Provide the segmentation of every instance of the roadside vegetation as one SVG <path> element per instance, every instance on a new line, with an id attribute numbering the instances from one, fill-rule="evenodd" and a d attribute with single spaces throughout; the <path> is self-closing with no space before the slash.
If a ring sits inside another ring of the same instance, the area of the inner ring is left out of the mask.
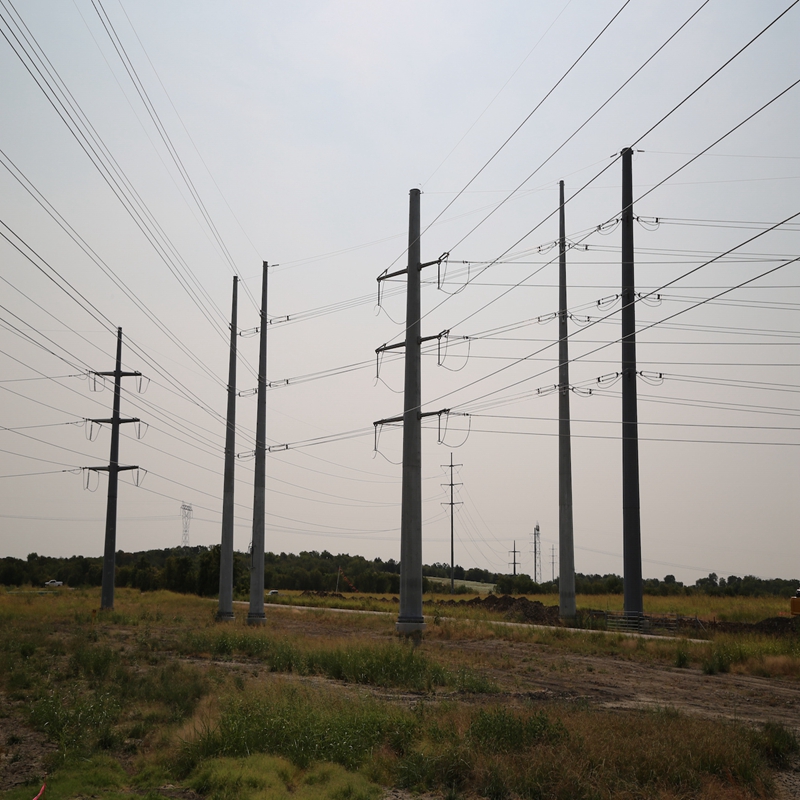
<path id="1" fill-rule="evenodd" d="M 670 709 L 610 711 L 580 703 L 545 700 L 515 691 L 502 662 L 456 645 L 488 639 L 504 639 L 573 654 L 656 662 L 712 675 L 735 671 L 793 679 L 800 677 L 797 637 L 743 637 L 724 634 L 698 643 L 682 639 L 634 639 L 621 635 L 501 625 L 485 611 L 480 619 L 433 617 L 423 644 L 416 648 L 393 637 L 393 617 L 274 609 L 282 625 L 249 628 L 241 620 L 221 625 L 213 621 L 216 603 L 191 595 L 118 589 L 115 611 L 98 614 L 99 590 L 60 590 L 50 593 L 0 593 L 0 729 L 5 730 L 2 780 L 9 800 L 31 800 L 48 772 L 47 800 L 91 796 L 112 800 L 137 794 L 153 800 L 191 791 L 208 798 L 314 798 L 379 800 L 387 786 L 434 792 L 448 798 L 693 798 L 770 796 L 773 771 L 794 758 L 799 745 L 793 732 L 778 724 L 755 727 L 689 717 Z M 12 789 L 11 776 L 24 770 L 28 782 Z"/>

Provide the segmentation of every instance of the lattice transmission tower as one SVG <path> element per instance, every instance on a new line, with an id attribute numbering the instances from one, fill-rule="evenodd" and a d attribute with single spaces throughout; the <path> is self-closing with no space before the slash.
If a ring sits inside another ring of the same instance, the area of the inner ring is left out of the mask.
<path id="1" fill-rule="evenodd" d="M 532 578 L 535 583 L 542 583 L 542 558 L 539 523 L 537 521 L 532 534 L 532 551 L 533 561 Z"/>
<path id="2" fill-rule="evenodd" d="M 190 524 L 193 514 L 193 509 L 191 504 L 184 503 L 181 505 L 182 527 L 182 534 L 181 547 L 190 547 L 189 530 Z"/>

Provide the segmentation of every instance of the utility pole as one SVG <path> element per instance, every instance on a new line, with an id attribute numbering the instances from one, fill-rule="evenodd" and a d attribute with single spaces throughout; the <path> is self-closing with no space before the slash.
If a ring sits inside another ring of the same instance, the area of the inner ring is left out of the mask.
<path id="1" fill-rule="evenodd" d="M 227 409 L 223 493 L 221 544 L 220 553 L 220 575 L 218 608 L 216 619 L 221 621 L 234 619 L 232 604 L 233 600 L 233 560 L 235 461 L 236 370 L 238 329 L 237 322 L 238 277 L 234 275 L 233 280 L 230 337 L 229 372 L 227 395 Z"/>
<path id="2" fill-rule="evenodd" d="M 512 554 L 513 576 L 517 576 L 517 561 L 516 557 L 519 552 L 516 548 L 516 542 L 514 539 L 514 549 L 508 553 Z"/>
<path id="3" fill-rule="evenodd" d="M 552 582 L 555 582 L 555 546 L 551 544 L 551 566 Z"/>
<path id="4" fill-rule="evenodd" d="M 622 342 L 621 346 L 622 374 L 622 477 L 623 509 L 623 579 L 624 613 L 634 615 L 643 613 L 643 595 L 641 549 L 638 439 L 637 380 L 636 364 L 633 211 L 632 148 L 625 148 L 622 152 L 622 204 L 621 225 L 622 233 L 621 254 Z"/>
<path id="5" fill-rule="evenodd" d="M 564 181 L 559 181 L 560 200 L 559 215 L 559 578 L 559 592 L 560 618 L 570 620 L 576 616 L 572 485 L 571 458 L 570 399 L 567 311 L 566 244 L 565 221 Z"/>
<path id="6" fill-rule="evenodd" d="M 453 473 L 454 467 L 463 465 L 453 463 L 453 455 L 451 451 L 449 464 L 450 474 L 450 483 L 443 486 L 450 486 L 450 502 L 446 505 L 450 505 L 450 530 L 451 558 L 450 593 L 454 595 L 454 505 L 459 504 L 454 502 L 454 486 L 461 485 L 453 483 Z M 449 465 L 441 465 L 446 468 Z"/>
<path id="7" fill-rule="evenodd" d="M 119 458 L 119 436 L 121 424 L 139 422 L 138 418 L 120 418 L 121 381 L 122 377 L 141 376 L 140 372 L 123 372 L 121 368 L 122 336 L 122 328 L 118 326 L 117 335 L 115 370 L 111 372 L 94 372 L 95 375 L 114 377 L 114 392 L 112 418 L 108 419 L 93 419 L 92 422 L 111 424 L 111 441 L 109 465 L 104 467 L 89 467 L 94 471 L 108 471 L 108 491 L 101 598 L 101 610 L 111 610 L 114 606 L 116 534 L 118 487 L 118 472 L 138 469 L 138 466 L 120 466 L 118 462 Z"/>
<path id="8" fill-rule="evenodd" d="M 539 523 L 537 522 L 534 527 L 533 536 L 533 574 L 532 576 L 534 583 L 541 583 L 542 579 L 541 553 L 540 530 Z"/>
<path id="9" fill-rule="evenodd" d="M 252 539 L 251 549 L 250 602 L 247 623 L 253 625 L 265 624 L 264 604 L 265 510 L 266 454 L 266 379 L 267 357 L 267 304 L 268 264 L 264 260 L 263 265 L 262 292 L 262 300 L 260 316 L 260 342 L 257 399 L 257 413 Z"/>
<path id="10" fill-rule="evenodd" d="M 193 510 L 191 504 L 184 503 L 181 505 L 182 525 L 182 534 L 181 547 L 190 547 L 189 531 L 190 523 L 193 514 Z"/>
<path id="11" fill-rule="evenodd" d="M 406 323 L 405 342 L 377 347 L 377 353 L 401 347 L 405 347 L 404 412 L 402 417 L 388 418 L 374 422 L 376 432 L 379 425 L 403 421 L 403 460 L 402 464 L 400 605 L 396 629 L 401 635 L 419 638 L 426 627 L 422 611 L 422 500 L 421 477 L 421 421 L 423 417 L 447 413 L 448 409 L 422 413 L 421 408 L 421 343 L 440 336 L 421 337 L 420 272 L 425 267 L 438 264 L 449 254 L 444 254 L 436 261 L 421 263 L 420 224 L 420 189 L 410 189 L 409 218 L 408 265 L 406 269 L 380 275 L 377 282 L 407 274 Z"/>

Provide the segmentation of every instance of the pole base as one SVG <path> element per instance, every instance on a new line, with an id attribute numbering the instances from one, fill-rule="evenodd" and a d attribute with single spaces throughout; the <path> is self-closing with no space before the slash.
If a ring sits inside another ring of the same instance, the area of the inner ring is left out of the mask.
<path id="1" fill-rule="evenodd" d="M 246 621 L 248 625 L 264 625 L 266 622 L 266 618 L 264 612 L 259 613 L 249 613 L 247 617 Z"/>
<path id="2" fill-rule="evenodd" d="M 236 618 L 233 612 L 223 611 L 218 611 L 215 618 L 217 622 L 221 622 L 232 621 Z"/>
<path id="3" fill-rule="evenodd" d="M 423 621 L 397 621 L 396 623 L 396 630 L 398 634 L 411 637 L 420 637 L 428 625 Z"/>

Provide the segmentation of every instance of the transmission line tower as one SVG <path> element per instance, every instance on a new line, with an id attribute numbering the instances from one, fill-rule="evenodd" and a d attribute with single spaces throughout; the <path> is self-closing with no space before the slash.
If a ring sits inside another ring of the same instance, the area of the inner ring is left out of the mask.
<path id="1" fill-rule="evenodd" d="M 560 204 L 559 209 L 559 578 L 559 611 L 562 619 L 574 619 L 576 612 L 574 562 L 572 478 L 571 461 L 569 360 L 568 349 L 566 254 L 567 249 L 565 227 L 564 181 L 559 181 Z"/>
<path id="2" fill-rule="evenodd" d="M 220 555 L 220 576 L 218 609 L 216 617 L 218 621 L 234 619 L 233 606 L 233 555 L 234 521 L 235 453 L 236 378 L 237 342 L 238 333 L 237 320 L 238 276 L 233 276 L 233 282 L 230 336 L 229 373 L 227 393 L 227 410 L 223 491 L 222 523 Z"/>
<path id="3" fill-rule="evenodd" d="M 622 307 L 621 311 L 622 333 L 621 345 L 622 399 L 622 467 L 623 511 L 623 590 L 624 610 L 625 614 L 642 615 L 643 609 L 638 442 L 637 378 L 636 367 L 634 249 L 633 225 L 632 148 L 625 148 L 622 152 L 622 204 L 621 223 L 622 235 L 621 252 L 622 270 L 621 293 Z"/>
<path id="4" fill-rule="evenodd" d="M 402 464 L 400 605 L 396 629 L 402 635 L 420 637 L 426 626 L 422 610 L 422 499 L 421 476 L 421 421 L 423 417 L 446 414 L 448 409 L 432 412 L 421 412 L 421 343 L 440 336 L 421 337 L 420 286 L 420 273 L 424 267 L 440 264 L 447 254 L 432 262 L 421 263 L 420 228 L 420 189 L 410 190 L 408 264 L 406 269 L 380 275 L 377 282 L 407 274 L 406 333 L 404 343 L 377 347 L 377 353 L 401 347 L 405 347 L 404 412 L 402 417 L 387 418 L 374 423 L 377 434 L 378 426 L 403 421 L 403 453 Z"/>
<path id="5" fill-rule="evenodd" d="M 512 562 L 508 562 L 512 564 L 513 572 L 513 576 L 517 576 L 517 560 L 516 556 L 521 552 L 516 549 L 516 542 L 514 539 L 514 549 L 508 553 L 512 555 Z"/>
<path id="6" fill-rule="evenodd" d="M 108 489 L 101 598 L 101 610 L 111 610 L 114 606 L 116 537 L 117 515 L 118 483 L 119 472 L 139 469 L 139 466 L 119 466 L 119 436 L 121 424 L 139 422 L 138 418 L 120 418 L 121 378 L 126 377 L 141 376 L 140 372 L 123 372 L 121 368 L 122 338 L 122 328 L 118 327 L 117 335 L 115 370 L 110 372 L 92 372 L 93 375 L 114 377 L 114 391 L 112 417 L 105 419 L 92 419 L 91 422 L 111 424 L 111 439 L 109 464 L 105 466 L 88 467 L 94 472 L 104 471 L 108 473 Z"/>
<path id="7" fill-rule="evenodd" d="M 260 317 L 260 342 L 257 399 L 257 413 L 254 482 L 253 518 L 250 575 L 250 601 L 247 623 L 255 626 L 265 622 L 264 599 L 265 512 L 266 454 L 266 381 L 267 359 L 267 309 L 268 263 L 263 261 L 262 298 Z"/>
<path id="8" fill-rule="evenodd" d="M 455 484 L 453 481 L 453 473 L 454 467 L 463 465 L 453 463 L 453 455 L 451 451 L 449 465 L 441 465 L 445 468 L 449 466 L 450 472 L 450 483 L 442 486 L 449 486 L 450 490 L 450 502 L 445 504 L 450 506 L 450 538 L 451 548 L 450 593 L 454 595 L 454 506 L 461 503 L 454 502 L 454 487 L 462 484 Z"/>
<path id="9" fill-rule="evenodd" d="M 534 527 L 532 536 L 533 572 L 532 576 L 534 583 L 542 583 L 542 577 L 541 552 L 540 529 L 538 521 Z"/>
<path id="10" fill-rule="evenodd" d="M 184 503 L 181 505 L 182 525 L 182 534 L 181 547 L 190 547 L 189 529 L 191 520 L 193 515 L 193 509 L 191 504 Z"/>

